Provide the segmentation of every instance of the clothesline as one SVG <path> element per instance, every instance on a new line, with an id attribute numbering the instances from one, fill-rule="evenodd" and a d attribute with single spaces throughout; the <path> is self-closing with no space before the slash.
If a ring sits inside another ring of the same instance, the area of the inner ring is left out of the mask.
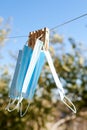
<path id="1" fill-rule="evenodd" d="M 58 28 L 70 23 L 77 20 L 82 18 L 83 17 L 87 16 L 87 13 L 84 14 L 69 20 L 63 23 L 59 24 L 55 26 L 48 30 L 51 32 Z M 15 36 L 7 37 L 4 39 L 9 39 L 20 38 L 29 37 L 26 35 L 18 35 L 20 36 Z"/>

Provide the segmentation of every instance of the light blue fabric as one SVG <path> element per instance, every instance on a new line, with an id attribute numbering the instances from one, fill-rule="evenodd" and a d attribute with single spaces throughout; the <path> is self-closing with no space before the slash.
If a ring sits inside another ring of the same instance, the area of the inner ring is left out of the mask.
<path id="1" fill-rule="evenodd" d="M 40 55 L 41 49 L 43 46 L 43 42 L 37 39 L 33 50 L 30 62 L 28 66 L 28 67 L 25 78 L 23 83 L 22 92 L 22 93 L 26 93 L 27 89 L 29 84 L 34 71 L 34 69 L 38 60 Z"/>
<path id="2" fill-rule="evenodd" d="M 13 79 L 11 83 L 11 85 L 9 93 L 9 97 L 14 98 L 16 97 L 16 84 L 19 71 L 21 61 L 22 55 L 22 50 L 19 50 L 17 61 L 14 74 Z"/>
<path id="3" fill-rule="evenodd" d="M 21 63 L 18 75 L 16 86 L 16 96 L 20 97 L 21 95 L 22 88 L 25 76 L 27 71 L 28 65 L 29 65 L 32 54 L 33 51 L 32 48 L 29 47 L 25 45 L 23 51 L 22 56 Z"/>
<path id="4" fill-rule="evenodd" d="M 21 97 L 21 96 L 26 99 L 32 99 L 35 91 L 36 89 L 37 84 L 41 71 L 45 61 L 45 56 L 43 52 L 40 52 L 40 55 L 35 67 L 33 73 L 29 84 L 27 89 L 26 93 L 22 93 L 22 90 L 23 84 L 27 70 L 30 62 L 33 51 L 32 48 L 29 47 L 25 45 L 23 49 L 22 54 L 19 54 L 22 56 L 18 56 L 18 58 L 17 62 L 18 62 L 16 66 L 15 72 L 16 72 L 13 79 L 10 90 L 10 95 L 9 93 L 10 98 L 15 98 L 17 99 Z"/>
<path id="5" fill-rule="evenodd" d="M 32 99 L 36 89 L 38 80 L 43 66 L 45 62 L 45 57 L 44 52 L 41 52 L 38 60 L 36 65 L 32 76 L 30 82 L 28 86 L 28 88 L 26 92 L 27 93 L 24 93 L 22 94 L 24 98 L 27 98 L 31 100 Z"/>

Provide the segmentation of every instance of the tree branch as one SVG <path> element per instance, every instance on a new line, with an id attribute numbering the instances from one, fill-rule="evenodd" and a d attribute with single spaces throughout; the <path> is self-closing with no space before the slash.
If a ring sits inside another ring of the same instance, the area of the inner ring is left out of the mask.
<path id="1" fill-rule="evenodd" d="M 76 115 L 71 115 L 73 116 L 68 116 L 63 119 L 60 120 L 53 125 L 52 130 L 55 130 L 56 129 L 61 125 L 68 121 L 73 120 L 76 118 Z"/>

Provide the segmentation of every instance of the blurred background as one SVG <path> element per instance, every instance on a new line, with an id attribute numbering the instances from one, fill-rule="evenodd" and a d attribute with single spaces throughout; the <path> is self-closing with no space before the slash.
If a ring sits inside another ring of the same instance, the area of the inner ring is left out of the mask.
<path id="1" fill-rule="evenodd" d="M 61 102 L 59 97 L 58 90 L 53 79 L 51 72 L 47 63 L 46 62 L 44 66 L 40 76 L 37 88 L 29 109 L 26 115 L 22 119 L 19 114 L 16 110 L 10 113 L 7 111 L 5 109 L 9 101 L 9 97 L 8 97 L 10 86 L 14 72 L 18 54 L 19 49 L 22 49 L 24 45 L 28 39 L 29 32 L 40 29 L 46 27 L 50 29 L 62 24 L 63 23 L 87 13 L 87 1 L 85 0 L 84 2 L 81 0 L 74 1 L 52 0 L 54 1 L 46 0 L 42 1 L 38 0 L 37 1 L 31 0 L 33 1 L 23 0 L 21 3 L 21 0 L 17 1 L 18 0 L 12 1 L 10 0 L 6 1 L 4 0 L 0 2 L 0 129 L 5 130 L 18 130 L 16 129 L 23 130 L 87 130 L 87 16 L 84 17 L 77 20 L 55 29 L 50 30 L 50 45 L 49 50 L 53 59 L 54 65 L 67 96 L 68 96 L 75 105 L 78 112 L 75 114 L 70 110 Z M 26 101 L 23 103 L 25 104 L 28 102 Z M 24 111 L 26 107 L 24 104 Z"/>

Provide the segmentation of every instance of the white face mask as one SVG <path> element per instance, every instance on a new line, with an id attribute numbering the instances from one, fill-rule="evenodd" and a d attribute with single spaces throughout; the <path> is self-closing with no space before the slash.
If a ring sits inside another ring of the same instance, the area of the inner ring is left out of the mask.
<path id="1" fill-rule="evenodd" d="M 60 81 L 57 74 L 53 64 L 53 62 L 50 54 L 49 51 L 44 51 L 45 55 L 47 59 L 47 61 L 51 70 L 54 80 L 59 92 L 61 100 L 66 106 L 67 104 L 67 108 L 68 107 L 75 113 L 76 113 L 76 109 L 74 105 L 70 100 L 69 98 L 65 96 L 64 90 Z"/>
<path id="2" fill-rule="evenodd" d="M 14 79 L 11 86 L 10 97 L 11 98 L 13 97 L 14 100 L 8 104 L 7 108 L 6 108 L 8 111 L 12 111 L 19 107 L 19 104 L 21 104 L 23 99 L 23 98 L 28 99 L 30 99 L 30 101 L 33 97 L 35 88 L 39 78 L 42 67 L 43 66 L 45 57 L 43 56 L 46 56 L 46 58 L 51 70 L 55 83 L 58 88 L 61 100 L 62 101 L 75 113 L 76 113 L 76 109 L 74 105 L 65 95 L 64 90 L 55 70 L 51 56 L 48 50 L 45 50 L 41 51 L 41 50 L 43 46 L 43 42 L 37 39 L 36 42 L 34 49 L 33 51 L 32 49 L 27 47 L 28 46 L 25 46 L 22 52 L 22 54 L 18 53 L 21 54 L 17 57 L 19 57 L 17 61 L 17 65 L 15 71 L 14 77 L 13 79 Z M 10 110 L 10 106 L 12 106 L 17 99 L 18 102 L 15 107 L 11 110 Z M 21 116 L 25 116 L 24 115 L 26 113 L 29 106 L 29 103 L 28 106 L 26 110 L 24 114 L 22 114 L 22 112 L 21 111 Z M 15 77 L 16 77 L 18 78 L 15 79 Z M 15 87 L 12 86 L 14 85 Z M 16 85 L 15 83 L 16 81 Z M 34 83 L 35 81 L 35 85 Z M 13 92 L 15 93 L 12 93 Z"/>

